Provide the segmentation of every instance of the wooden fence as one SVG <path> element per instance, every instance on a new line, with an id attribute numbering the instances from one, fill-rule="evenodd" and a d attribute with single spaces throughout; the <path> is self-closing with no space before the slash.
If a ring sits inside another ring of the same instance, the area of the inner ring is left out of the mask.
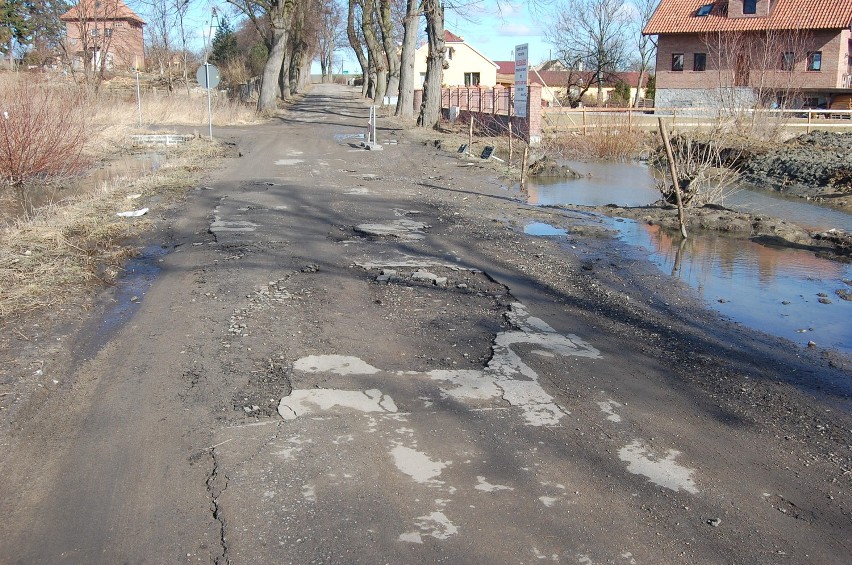
<path id="1" fill-rule="evenodd" d="M 792 132 L 809 132 L 815 130 L 852 131 L 852 110 L 820 110 L 802 109 L 780 110 L 744 110 L 720 117 L 713 110 L 697 108 L 663 108 L 645 109 L 623 108 L 554 108 L 542 108 L 542 129 L 544 134 L 557 134 L 561 132 L 578 132 L 584 135 L 595 129 L 616 127 L 630 131 L 657 131 L 657 118 L 661 116 L 671 129 L 684 130 L 708 130 L 718 127 L 720 123 L 737 121 L 784 128 Z"/>

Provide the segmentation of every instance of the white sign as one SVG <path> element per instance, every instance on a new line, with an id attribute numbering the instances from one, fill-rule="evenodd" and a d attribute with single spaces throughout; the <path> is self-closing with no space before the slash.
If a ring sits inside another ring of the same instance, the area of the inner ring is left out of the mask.
<path id="1" fill-rule="evenodd" d="M 523 44 L 515 46 L 515 94 L 514 99 L 515 115 L 518 117 L 527 117 L 528 91 L 528 44 Z"/>

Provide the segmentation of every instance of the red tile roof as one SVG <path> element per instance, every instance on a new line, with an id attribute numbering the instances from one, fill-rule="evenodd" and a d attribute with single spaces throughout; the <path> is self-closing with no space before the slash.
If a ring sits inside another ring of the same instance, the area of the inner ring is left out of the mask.
<path id="1" fill-rule="evenodd" d="M 660 4 L 643 31 L 646 35 L 699 33 L 725 31 L 756 31 L 769 29 L 780 30 L 809 29 L 843 29 L 852 25 L 852 0 L 773 0 L 769 16 L 731 18 L 727 17 L 728 3 L 740 0 L 661 0 Z M 708 16 L 696 16 L 697 9 L 708 4 L 715 4 L 711 12 Z"/>
<path id="2" fill-rule="evenodd" d="M 465 40 L 461 37 L 456 35 L 448 30 L 445 29 L 444 34 L 444 42 L 454 42 L 461 43 Z"/>
<path id="3" fill-rule="evenodd" d="M 134 12 L 121 0 L 82 0 L 60 17 L 60 21 L 71 22 L 76 21 L 81 19 L 86 20 L 126 20 L 135 22 L 141 24 L 145 24 L 144 20 Z"/>
<path id="4" fill-rule="evenodd" d="M 494 61 L 498 68 L 497 71 L 498 74 L 514 75 L 515 71 L 515 61 Z"/>

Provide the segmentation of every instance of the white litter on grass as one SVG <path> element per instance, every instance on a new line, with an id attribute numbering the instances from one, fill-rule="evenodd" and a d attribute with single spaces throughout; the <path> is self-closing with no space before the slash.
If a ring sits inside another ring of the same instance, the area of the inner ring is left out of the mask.
<path id="1" fill-rule="evenodd" d="M 621 422 L 622 419 L 620 415 L 619 415 L 614 412 L 614 408 L 621 407 L 621 404 L 612 400 L 608 400 L 603 402 L 597 402 L 598 405 L 603 413 L 607 415 L 607 420 L 617 423 Z"/>
<path id="2" fill-rule="evenodd" d="M 146 207 L 138 210 L 130 211 L 117 213 L 116 215 L 120 217 L 138 217 L 146 214 L 150 209 Z"/>
<path id="3" fill-rule="evenodd" d="M 140 193 L 136 193 L 138 194 L 133 194 L 126 196 L 126 199 L 130 200 L 134 200 L 139 198 L 143 195 Z"/>
<path id="4" fill-rule="evenodd" d="M 671 449 L 667 451 L 665 456 L 661 457 L 654 454 L 650 449 L 646 448 L 640 440 L 635 440 L 619 450 L 618 454 L 620 459 L 628 463 L 627 471 L 647 477 L 653 483 L 674 491 L 682 490 L 694 494 L 699 492 L 692 478 L 694 470 L 680 465 L 675 462 L 676 456 L 681 455 L 679 451 Z"/>
<path id="5" fill-rule="evenodd" d="M 442 473 L 443 469 L 449 466 L 453 462 L 434 461 L 426 454 L 404 446 L 397 446 L 389 453 L 393 456 L 396 467 L 402 472 L 409 476 L 417 482 L 423 484 L 439 485 L 444 483 L 434 479 Z"/>
<path id="6" fill-rule="evenodd" d="M 374 389 L 364 391 L 352 390 L 320 389 L 312 389 L 308 390 L 293 390 L 291 395 L 283 398 L 279 403 L 278 411 L 282 418 L 289 420 L 311 413 L 313 408 L 322 411 L 337 407 L 354 409 L 365 413 L 378 412 L 397 413 L 397 408 L 392 398 L 383 394 L 380 390 Z"/>
<path id="7" fill-rule="evenodd" d="M 504 490 L 514 490 L 514 488 L 509 486 L 501 485 L 491 484 L 487 482 L 485 476 L 477 476 L 478 485 L 473 488 L 486 492 L 494 492 Z"/>
<path id="8" fill-rule="evenodd" d="M 309 373 L 315 373 L 328 372 L 340 375 L 368 375 L 378 373 L 379 369 L 356 357 L 339 355 L 311 355 L 299 359 L 293 364 L 293 369 Z"/>
<path id="9" fill-rule="evenodd" d="M 305 161 L 302 159 L 280 159 L 275 162 L 275 165 L 282 166 L 286 166 L 298 164 L 302 163 Z"/>

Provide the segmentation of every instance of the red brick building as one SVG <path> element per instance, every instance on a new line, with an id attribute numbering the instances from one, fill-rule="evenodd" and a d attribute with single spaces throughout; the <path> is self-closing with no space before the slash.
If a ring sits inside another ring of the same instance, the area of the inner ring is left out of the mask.
<path id="1" fill-rule="evenodd" d="M 78 4 L 60 17 L 61 22 L 65 22 L 67 51 L 72 58 L 72 64 L 76 68 L 129 70 L 133 68 L 144 68 L 145 61 L 143 31 L 144 21 L 121 0 L 80 0 Z"/>
<path id="2" fill-rule="evenodd" d="M 706 106 L 721 102 L 730 104 L 799 107 L 805 106 L 846 107 L 852 100 L 852 0 L 663 0 L 642 32 L 647 35 L 658 35 L 656 87 L 656 107 Z"/>

